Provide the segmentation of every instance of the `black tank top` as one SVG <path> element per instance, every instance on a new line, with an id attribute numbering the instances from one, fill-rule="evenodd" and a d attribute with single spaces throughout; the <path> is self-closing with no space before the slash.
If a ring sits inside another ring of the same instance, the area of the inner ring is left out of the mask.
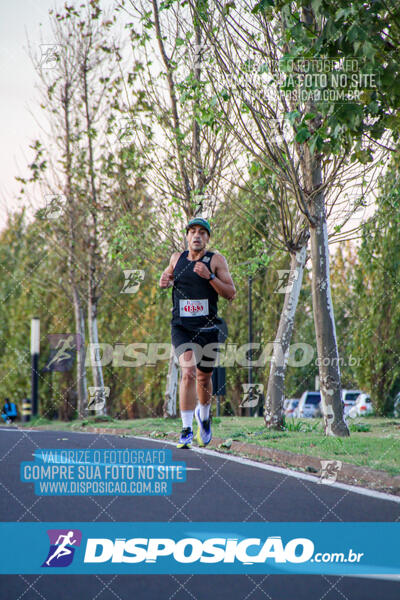
<path id="1" fill-rule="evenodd" d="M 176 325 L 181 325 L 189 329 L 197 329 L 201 327 L 211 327 L 216 323 L 217 313 L 218 294 L 214 289 L 208 280 L 200 276 L 193 270 L 196 262 L 203 262 L 211 272 L 210 266 L 213 252 L 207 251 L 202 258 L 196 261 L 192 261 L 187 258 L 189 251 L 185 250 L 180 256 L 175 266 L 173 273 L 174 281 L 172 293 L 173 306 L 171 324 Z"/>

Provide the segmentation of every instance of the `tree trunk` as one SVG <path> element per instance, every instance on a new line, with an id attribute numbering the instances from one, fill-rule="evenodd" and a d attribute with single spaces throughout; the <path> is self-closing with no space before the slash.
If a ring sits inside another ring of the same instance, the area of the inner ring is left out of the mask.
<path id="1" fill-rule="evenodd" d="M 77 344 L 76 348 L 77 362 L 77 404 L 78 418 L 83 418 L 86 413 L 87 407 L 87 394 L 86 379 L 85 356 L 85 325 L 81 297 L 76 279 L 76 266 L 77 262 L 76 255 L 76 225 L 77 221 L 76 212 L 76 207 L 72 191 L 72 175 L 73 171 L 72 166 L 71 141 L 70 108 L 70 104 L 72 96 L 72 91 L 69 79 L 65 84 L 62 103 L 64 112 L 65 142 L 65 149 L 66 165 L 65 169 L 66 181 L 66 185 L 65 190 L 67 202 L 68 224 L 68 264 L 69 282 L 72 292 L 72 298 L 74 310 L 75 324 L 75 332 L 77 335 Z"/>
<path id="2" fill-rule="evenodd" d="M 265 401 L 265 411 L 264 418 L 267 428 L 280 430 L 284 429 L 284 416 L 283 409 L 285 376 L 290 344 L 293 330 L 294 322 L 300 291 L 302 284 L 306 255 L 307 243 L 294 254 L 291 254 L 290 275 L 291 282 L 286 292 L 277 333 L 275 339 L 267 390 Z M 292 274 L 297 272 L 297 276 Z"/>
<path id="3" fill-rule="evenodd" d="M 309 209 L 311 214 L 310 227 L 312 271 L 312 293 L 313 309 L 319 367 L 321 402 L 326 435 L 346 437 L 350 435 L 349 430 L 343 416 L 343 409 L 341 383 L 334 315 L 330 287 L 328 235 L 324 192 L 322 186 L 321 156 L 317 153 L 312 155 L 307 144 L 303 144 L 304 153 L 302 162 L 303 178 L 309 201 Z M 311 5 L 303 7 L 303 16 L 305 24 L 318 30 L 316 18 Z M 320 123 L 320 116 L 313 103 L 309 102 L 304 111 L 316 114 L 309 126 L 312 132 Z"/>
<path id="4" fill-rule="evenodd" d="M 88 57 L 86 54 L 82 66 L 82 75 L 83 97 L 85 110 L 88 157 L 89 179 L 90 184 L 89 199 L 89 213 L 91 222 L 89 228 L 89 253 L 88 276 L 88 317 L 89 339 L 92 347 L 98 348 L 98 338 L 97 315 L 99 297 L 97 280 L 100 260 L 98 250 L 98 212 L 100 205 L 98 199 L 95 178 L 95 162 L 93 144 L 93 136 L 92 129 L 93 125 L 92 116 L 90 110 L 90 93 L 88 79 L 88 74 L 90 69 Z M 106 399 L 101 361 L 98 360 L 92 361 L 93 385 L 97 388 L 96 393 L 96 403 L 101 402 L 102 408 L 96 408 L 96 414 L 106 414 Z"/>
<path id="5" fill-rule="evenodd" d="M 177 404 L 176 400 L 177 392 L 179 377 L 179 363 L 175 356 L 172 346 L 169 361 L 169 365 L 166 386 L 164 397 L 163 412 L 164 418 L 173 417 L 177 417 Z M 187 238 L 184 234 L 183 239 L 184 250 L 188 248 Z M 187 215 L 187 221 L 191 220 Z"/>
<path id="6" fill-rule="evenodd" d="M 89 339 L 92 348 L 98 348 L 99 341 L 98 337 L 97 316 L 97 301 L 95 297 L 93 289 L 89 282 L 88 307 L 88 317 Z M 97 414 L 107 414 L 106 405 L 106 397 L 105 393 L 103 375 L 101 361 L 97 360 L 91 360 L 93 384 L 97 388 L 96 397 L 97 398 L 105 401 L 101 408 L 95 410 Z"/>
<path id="7" fill-rule="evenodd" d="M 310 183 L 314 194 L 311 201 L 310 210 L 315 221 L 310 227 L 312 270 L 312 294 L 314 321 L 316 335 L 321 393 L 321 401 L 326 435 L 346 437 L 350 435 L 349 430 L 343 416 L 343 409 L 339 360 L 332 300 L 330 286 L 328 237 L 324 194 L 321 190 L 322 178 L 320 159 L 316 156 L 312 157 L 307 148 L 306 155 L 306 167 L 308 171 L 306 180 Z"/>
<path id="8" fill-rule="evenodd" d="M 167 381 L 163 407 L 163 417 L 165 418 L 177 416 L 177 395 L 179 380 L 179 364 L 174 352 L 172 347 L 169 362 L 169 368 L 167 377 Z"/>
<path id="9" fill-rule="evenodd" d="M 75 327 L 78 338 L 76 353 L 77 357 L 77 400 L 78 418 L 83 418 L 87 413 L 87 385 L 86 378 L 85 355 L 85 328 L 84 313 L 79 294 L 75 285 L 72 286 L 75 322 Z"/>

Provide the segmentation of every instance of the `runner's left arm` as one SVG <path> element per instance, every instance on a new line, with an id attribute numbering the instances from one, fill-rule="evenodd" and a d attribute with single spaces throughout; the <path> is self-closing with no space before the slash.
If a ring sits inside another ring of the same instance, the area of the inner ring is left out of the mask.
<path id="1" fill-rule="evenodd" d="M 216 277 L 210 281 L 210 285 L 212 285 L 219 295 L 231 301 L 235 298 L 236 294 L 236 290 L 231 276 L 227 262 L 224 256 L 220 254 L 215 254 L 215 266 L 214 270 Z"/>

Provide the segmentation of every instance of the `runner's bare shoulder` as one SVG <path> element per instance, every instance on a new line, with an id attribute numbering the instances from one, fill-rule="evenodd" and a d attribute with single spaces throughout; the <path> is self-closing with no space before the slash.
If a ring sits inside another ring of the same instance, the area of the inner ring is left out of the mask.
<path id="1" fill-rule="evenodd" d="M 219 266 L 223 265 L 226 260 L 224 256 L 219 252 L 215 250 L 209 250 L 214 253 L 213 254 L 210 265 L 213 271 Z"/>
<path id="2" fill-rule="evenodd" d="M 172 253 L 169 265 L 170 266 L 172 271 L 173 271 L 178 261 L 180 256 L 182 253 L 181 251 L 177 251 Z"/>

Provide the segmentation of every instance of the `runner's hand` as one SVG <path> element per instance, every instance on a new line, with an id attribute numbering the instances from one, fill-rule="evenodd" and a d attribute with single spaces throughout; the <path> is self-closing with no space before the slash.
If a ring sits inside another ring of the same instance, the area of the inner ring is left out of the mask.
<path id="1" fill-rule="evenodd" d="M 209 279 L 211 274 L 209 269 L 208 269 L 204 263 L 200 262 L 196 262 L 196 263 L 193 270 L 196 273 L 201 277 L 207 279 Z"/>
<path id="2" fill-rule="evenodd" d="M 161 277 L 160 280 L 160 286 L 161 288 L 165 288 L 169 287 L 174 284 L 173 283 L 174 280 L 173 275 L 167 272 L 164 272 Z"/>

